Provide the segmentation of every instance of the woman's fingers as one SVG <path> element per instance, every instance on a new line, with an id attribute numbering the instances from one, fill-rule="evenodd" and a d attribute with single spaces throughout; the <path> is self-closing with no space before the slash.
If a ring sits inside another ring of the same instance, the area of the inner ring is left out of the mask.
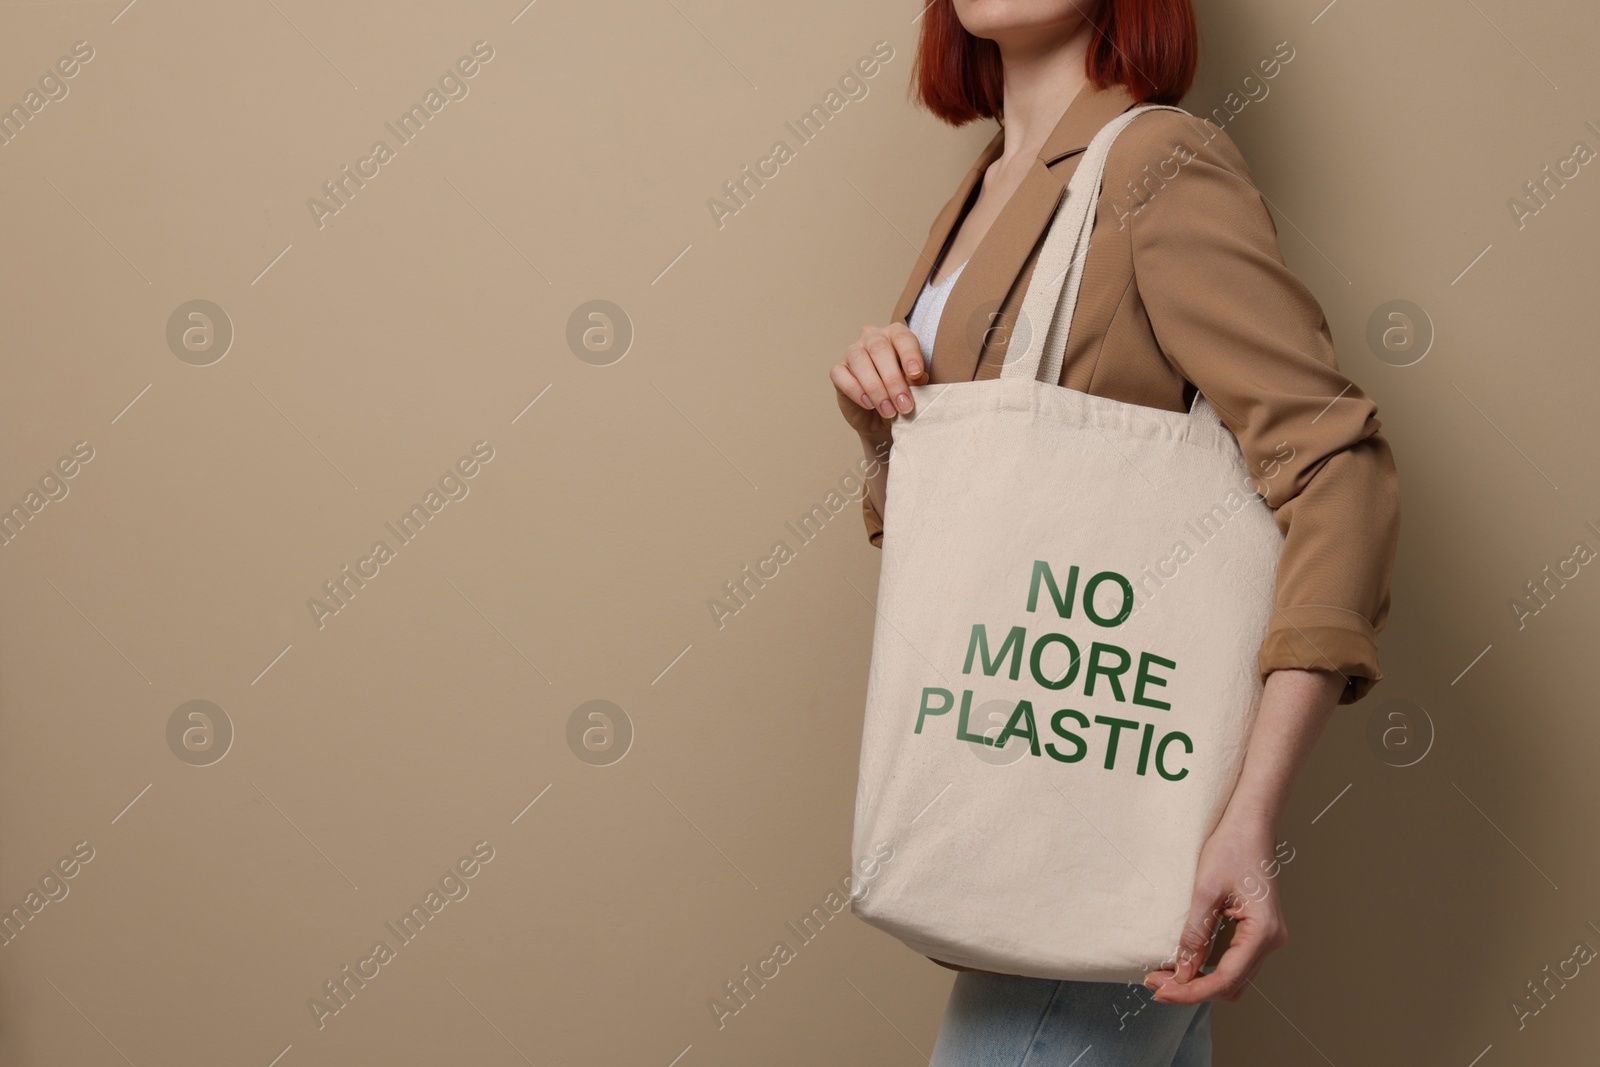
<path id="1" fill-rule="evenodd" d="M 909 385 L 924 383 L 927 377 L 927 369 L 916 334 L 901 322 L 882 328 L 870 326 L 863 327 L 860 340 L 848 348 L 844 361 L 831 368 L 830 375 L 837 389 L 865 409 L 874 410 L 885 419 L 910 412 L 914 406 Z"/>
<path id="2" fill-rule="evenodd" d="M 889 333 L 879 330 L 864 331 L 862 340 L 877 370 L 881 381 L 895 409 L 904 414 L 910 413 L 913 406 L 907 381 L 902 366 L 902 354 Z M 911 340 L 915 348 L 915 338 L 913 334 Z M 917 354 L 918 362 L 920 367 L 920 353 Z"/>
<path id="3" fill-rule="evenodd" d="M 1187 982 L 1197 975 L 1207 956 L 1228 904 L 1230 895 L 1227 889 L 1212 889 L 1198 881 L 1192 895 L 1190 911 L 1181 934 L 1174 971 L 1176 982 Z"/>
<path id="4" fill-rule="evenodd" d="M 851 399 L 868 412 L 876 409 L 866 390 L 846 363 L 842 362 L 833 366 L 830 371 L 830 378 L 838 391 Z"/>
<path id="5" fill-rule="evenodd" d="M 885 418 L 892 418 L 897 411 L 891 400 L 889 390 L 882 378 L 877 364 L 863 343 L 857 342 L 847 351 L 845 363 L 867 395 L 873 407 Z"/>
<path id="6" fill-rule="evenodd" d="M 1267 957 L 1288 942 L 1278 896 L 1256 873 L 1268 869 L 1269 857 L 1275 854 L 1272 834 L 1255 819 L 1225 820 L 1209 836 L 1200 856 L 1190 906 L 1173 966 L 1148 973 L 1144 983 L 1155 991 L 1155 1000 L 1166 1003 L 1195 1004 L 1209 1000 L 1238 1000 Z M 1236 922 L 1230 942 L 1211 974 L 1199 974 L 1220 924 L 1225 918 Z"/>
<path id="7" fill-rule="evenodd" d="M 1219 961 L 1215 970 L 1187 981 L 1165 980 L 1158 985 L 1153 998 L 1162 1003 L 1195 1004 L 1214 999 L 1237 1001 L 1258 972 L 1268 954 L 1282 947 L 1287 942 L 1287 931 L 1275 916 L 1263 908 L 1263 915 L 1242 915 L 1231 943 Z"/>
<path id="8" fill-rule="evenodd" d="M 1237 934 L 1234 940 L 1213 971 L 1186 982 L 1170 981 L 1156 990 L 1153 998 L 1161 1003 L 1195 1004 L 1214 999 L 1236 1001 L 1259 968 L 1264 952 L 1259 950 L 1251 954 L 1249 944 L 1242 942 Z"/>
<path id="9" fill-rule="evenodd" d="M 926 367 L 922 355 L 920 343 L 915 333 L 907 326 L 901 323 L 895 323 L 885 328 L 885 332 L 896 350 L 908 381 L 912 384 L 922 384 L 926 379 Z"/>

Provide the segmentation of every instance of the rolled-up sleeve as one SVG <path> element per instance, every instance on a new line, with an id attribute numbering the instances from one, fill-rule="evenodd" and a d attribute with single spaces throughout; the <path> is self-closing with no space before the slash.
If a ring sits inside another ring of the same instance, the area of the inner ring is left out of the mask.
<path id="1" fill-rule="evenodd" d="M 1178 372 L 1207 398 L 1236 438 L 1285 539 L 1277 573 L 1272 617 L 1257 659 L 1262 675 L 1284 668 L 1332 670 L 1346 678 L 1341 705 L 1361 699 L 1381 677 L 1376 636 L 1386 624 L 1400 513 L 1398 472 L 1388 443 L 1380 433 L 1375 403 L 1339 371 L 1327 321 L 1315 297 L 1287 267 L 1280 252 L 1275 224 L 1236 146 L 1222 130 L 1200 117 L 1154 111 L 1129 128 L 1112 152 L 1128 147 L 1118 170 L 1176 175 L 1152 190 L 1127 216 L 1137 289 L 1160 347 Z M 1108 168 L 1105 195 L 1118 195 Z"/>

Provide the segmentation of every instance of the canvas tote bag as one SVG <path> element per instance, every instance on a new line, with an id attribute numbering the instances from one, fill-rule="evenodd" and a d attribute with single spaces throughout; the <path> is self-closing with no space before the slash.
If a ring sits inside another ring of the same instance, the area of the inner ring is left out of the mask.
<path id="1" fill-rule="evenodd" d="M 894 422 L 879 589 L 853 828 L 852 912 L 926 956 L 978 969 L 1053 979 L 1132 982 L 1175 959 L 1202 848 L 1232 794 L 1263 688 L 1255 660 L 1268 623 L 1282 538 L 1234 437 L 1202 397 L 1185 413 L 1132 405 L 1057 386 L 1108 150 L 1119 131 L 1151 106 L 1131 109 L 1106 125 L 1090 143 L 1051 222 L 999 379 L 914 386 L 915 412 Z"/>

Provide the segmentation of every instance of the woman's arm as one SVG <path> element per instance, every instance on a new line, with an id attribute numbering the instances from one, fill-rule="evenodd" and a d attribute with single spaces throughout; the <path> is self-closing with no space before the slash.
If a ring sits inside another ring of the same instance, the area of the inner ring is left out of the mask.
<path id="1" fill-rule="evenodd" d="M 1347 680 L 1340 704 L 1358 700 L 1382 677 L 1375 638 L 1386 622 L 1400 511 L 1398 472 L 1371 398 L 1339 371 L 1328 324 L 1318 301 L 1283 261 L 1272 218 L 1241 154 L 1226 133 L 1205 119 L 1157 110 L 1134 121 L 1113 146 L 1103 186 L 1129 236 L 1137 294 L 1167 361 L 1204 395 L 1236 438 L 1285 538 L 1274 588 L 1240 592 L 1272 599 L 1274 610 L 1257 659 L 1262 676 L 1283 668 L 1334 671 Z"/>
<path id="2" fill-rule="evenodd" d="M 1156 111 L 1132 124 L 1113 149 L 1103 188 L 1116 197 L 1159 174 L 1121 215 L 1129 234 L 1137 291 L 1164 355 L 1208 399 L 1235 437 L 1285 539 L 1273 590 L 1240 589 L 1240 595 L 1270 597 L 1274 608 L 1257 657 L 1265 688 L 1239 780 L 1221 819 L 1203 847 L 1177 966 L 1146 977 L 1158 1000 L 1179 1003 L 1238 998 L 1265 958 L 1288 939 L 1277 892 L 1277 830 L 1291 787 L 1335 705 L 1359 700 L 1381 676 L 1375 637 L 1386 621 L 1399 521 L 1399 479 L 1372 400 L 1339 371 L 1326 318 L 1314 297 L 1283 261 L 1272 218 L 1242 156 L 1226 133 L 1202 118 Z M 1198 975 L 1221 916 L 1237 920 L 1231 941 L 1212 974 Z"/>
<path id="3" fill-rule="evenodd" d="M 1287 930 L 1273 879 L 1278 869 L 1277 830 L 1293 784 L 1336 705 L 1344 683 L 1339 675 L 1328 671 L 1285 669 L 1269 674 L 1238 783 L 1222 817 L 1202 850 L 1190 909 L 1174 969 L 1151 972 L 1144 981 L 1160 1002 L 1194 1004 L 1209 999 L 1238 1000 L 1268 954 L 1287 943 Z M 1223 916 L 1238 922 L 1230 943 L 1213 972 L 1196 977 Z"/>

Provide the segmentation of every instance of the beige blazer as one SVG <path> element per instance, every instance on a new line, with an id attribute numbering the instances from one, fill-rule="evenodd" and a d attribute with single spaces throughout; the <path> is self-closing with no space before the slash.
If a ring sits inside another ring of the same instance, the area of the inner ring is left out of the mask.
<path id="1" fill-rule="evenodd" d="M 1210 120 L 1159 110 L 1136 118 L 1111 148 L 1060 385 L 1138 405 L 1185 412 L 1197 387 L 1236 436 L 1285 539 L 1273 596 L 1276 608 L 1258 656 L 1259 669 L 1305 668 L 1337 671 L 1347 679 L 1340 703 L 1359 700 L 1381 676 L 1376 639 L 1386 620 L 1399 523 L 1399 477 L 1372 400 L 1338 370 L 1328 324 L 1315 297 L 1283 262 L 1272 217 L 1232 139 Z M 996 378 L 1043 236 L 1084 148 L 1105 122 L 1136 103 L 1121 85 L 1096 90 L 1091 84 L 1069 105 L 1029 172 L 974 252 L 948 296 L 928 363 L 931 382 Z M 894 308 L 892 319 L 903 323 L 1003 144 L 1003 130 L 984 149 L 930 228 L 926 244 Z M 871 542 L 881 546 L 883 522 L 868 494 L 863 514 Z M 886 422 L 869 439 L 889 435 Z"/>

